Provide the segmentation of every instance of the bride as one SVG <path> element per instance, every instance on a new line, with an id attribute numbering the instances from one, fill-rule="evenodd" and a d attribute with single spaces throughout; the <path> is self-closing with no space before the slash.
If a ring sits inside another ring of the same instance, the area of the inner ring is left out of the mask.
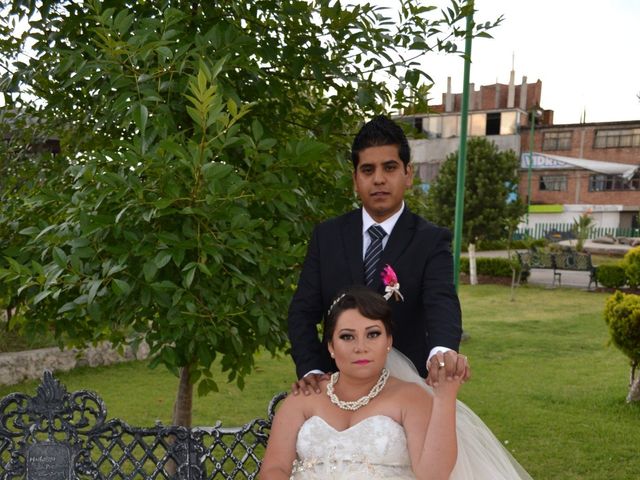
<path id="1" fill-rule="evenodd" d="M 330 353 L 339 370 L 321 384 L 327 395 L 289 395 L 275 414 L 268 444 L 260 471 L 261 480 L 292 479 L 298 480 L 329 479 L 359 480 L 372 479 L 514 480 L 531 478 L 503 447 L 478 417 L 456 398 L 461 380 L 447 380 L 443 369 L 439 369 L 432 381 L 433 387 L 428 387 L 408 359 L 392 348 L 391 310 L 382 296 L 366 288 L 354 287 L 338 297 L 331 307 L 325 326 L 325 335 Z M 440 365 L 444 365 L 442 353 L 437 353 Z"/>

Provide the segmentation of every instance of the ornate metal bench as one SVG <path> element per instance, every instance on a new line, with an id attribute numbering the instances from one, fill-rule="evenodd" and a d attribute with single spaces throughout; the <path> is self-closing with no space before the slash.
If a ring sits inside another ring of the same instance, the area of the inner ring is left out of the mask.
<path id="1" fill-rule="evenodd" d="M 552 286 L 556 287 L 556 278 L 559 286 L 561 282 L 562 270 L 579 271 L 585 271 L 590 273 L 588 288 L 590 290 L 592 282 L 598 287 L 596 273 L 597 267 L 592 264 L 591 254 L 586 252 L 578 252 L 574 250 L 570 250 L 558 252 L 551 252 L 539 250 L 529 250 L 525 252 L 516 252 L 517 259 L 521 267 L 516 282 L 520 284 L 520 276 L 522 271 L 529 271 L 534 268 L 553 270 L 553 279 Z"/>
<path id="2" fill-rule="evenodd" d="M 119 419 L 106 420 L 107 412 L 102 399 L 94 393 L 83 390 L 71 393 L 49 372 L 45 372 L 43 380 L 33 397 L 20 393 L 13 393 L 0 400 L 0 479 L 61 480 L 86 478 L 97 479 L 199 479 L 254 479 L 257 475 L 277 404 L 287 393 L 277 394 L 269 404 L 266 419 L 256 419 L 238 428 L 223 428 L 219 423 L 212 427 L 200 427 L 188 428 L 158 424 L 149 428 L 133 427 Z"/>

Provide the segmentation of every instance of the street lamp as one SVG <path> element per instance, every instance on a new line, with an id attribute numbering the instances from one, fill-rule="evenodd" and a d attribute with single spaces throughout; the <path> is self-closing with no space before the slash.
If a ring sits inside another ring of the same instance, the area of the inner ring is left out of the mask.
<path id="1" fill-rule="evenodd" d="M 529 233 L 529 220 L 531 201 L 532 179 L 533 154 L 534 144 L 534 137 L 536 120 L 542 117 L 543 111 L 537 106 L 531 109 L 529 113 L 530 132 L 529 137 L 529 159 L 528 166 L 527 189 L 527 203 L 526 220 L 527 236 Z"/>

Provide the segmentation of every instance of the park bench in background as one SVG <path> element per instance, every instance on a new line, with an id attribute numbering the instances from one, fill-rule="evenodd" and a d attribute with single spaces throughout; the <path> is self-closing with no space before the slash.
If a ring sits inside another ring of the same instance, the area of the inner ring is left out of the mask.
<path id="1" fill-rule="evenodd" d="M 593 282 L 597 288 L 596 267 L 592 263 L 591 254 L 586 252 L 578 252 L 574 250 L 565 250 L 554 252 L 531 249 L 524 252 L 516 252 L 517 258 L 520 268 L 516 283 L 520 284 L 521 273 L 535 268 L 540 269 L 549 269 L 553 270 L 553 279 L 552 286 L 556 287 L 556 279 L 561 286 L 561 280 L 562 270 L 573 271 L 584 271 L 589 273 L 589 282 L 587 288 L 590 289 Z"/>
<path id="2" fill-rule="evenodd" d="M 575 239 L 575 233 L 571 230 L 566 231 L 562 231 L 555 229 L 546 231 L 544 237 L 551 242 L 558 242 L 564 240 L 568 240 Z"/>
<path id="3" fill-rule="evenodd" d="M 71 393 L 49 372 L 45 372 L 43 379 L 34 397 L 21 393 L 13 393 L 0 400 L 0 475 L 3 480 L 15 478 L 31 480 L 69 480 L 79 478 L 108 479 L 178 479 L 182 480 L 229 479 L 254 479 L 257 475 L 277 404 L 287 393 L 277 394 L 269 404 L 266 419 L 256 419 L 238 428 L 223 428 L 219 423 L 212 427 L 197 427 L 189 428 L 157 424 L 152 427 L 133 427 L 119 419 L 107 419 L 106 407 L 101 398 L 92 392 L 82 390 Z"/>

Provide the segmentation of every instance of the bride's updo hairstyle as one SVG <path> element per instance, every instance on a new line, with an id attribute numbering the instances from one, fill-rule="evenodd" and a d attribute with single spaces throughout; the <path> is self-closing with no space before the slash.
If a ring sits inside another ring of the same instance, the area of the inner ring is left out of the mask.
<path id="1" fill-rule="evenodd" d="M 383 296 L 364 286 L 353 286 L 348 288 L 338 295 L 329 309 L 325 324 L 324 335 L 326 341 L 330 341 L 336 328 L 337 320 L 344 311 L 352 309 L 357 309 L 360 314 L 367 318 L 381 321 L 388 336 L 392 334 L 392 310 Z"/>

